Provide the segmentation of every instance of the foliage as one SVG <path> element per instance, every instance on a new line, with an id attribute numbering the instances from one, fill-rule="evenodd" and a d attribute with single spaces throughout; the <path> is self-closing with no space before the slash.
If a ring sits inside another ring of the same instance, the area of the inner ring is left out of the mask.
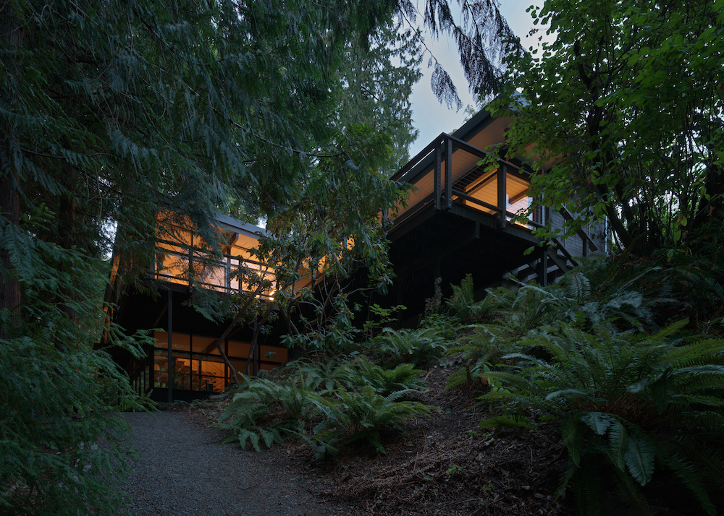
<path id="1" fill-rule="evenodd" d="M 378 132 L 392 136 L 393 150 L 390 159 L 380 167 L 387 178 L 398 171 L 409 159 L 408 147 L 415 141 L 419 132 L 413 125 L 411 104 L 410 99 L 413 86 L 420 80 L 421 46 L 421 36 L 418 29 L 406 27 L 402 17 L 398 16 L 381 25 L 371 36 L 369 41 L 361 40 L 358 35 L 350 34 L 346 44 L 342 63 L 338 69 L 343 85 L 337 96 L 336 112 L 341 124 L 366 124 Z"/>
<path id="2" fill-rule="evenodd" d="M 461 282 L 459 286 L 452 284 L 453 294 L 450 298 L 445 300 L 445 302 L 452 316 L 459 318 L 464 322 L 471 322 L 482 319 L 490 314 L 494 308 L 493 302 L 487 297 L 480 301 L 475 302 L 473 279 L 471 274 L 467 274 Z"/>
<path id="3" fill-rule="evenodd" d="M 405 305 L 398 305 L 388 308 L 384 308 L 375 303 L 369 306 L 368 310 L 370 314 L 364 322 L 362 332 L 363 338 L 370 339 L 376 334 L 380 332 L 383 328 L 389 326 L 398 319 L 392 316 L 397 312 L 406 310 Z M 373 316 L 377 318 L 377 320 L 373 320 Z"/>
<path id="4" fill-rule="evenodd" d="M 385 355 L 391 357 L 392 361 L 396 363 L 409 362 L 413 365 L 428 363 L 442 356 L 446 349 L 446 341 L 429 329 L 408 330 L 404 329 L 397 331 L 386 327 L 377 339 L 380 344 L 380 351 Z"/>
<path id="5" fill-rule="evenodd" d="M 350 387 L 359 389 L 369 385 L 377 393 L 383 396 L 387 396 L 396 391 L 414 392 L 424 389 L 424 382 L 418 376 L 422 371 L 414 368 L 413 364 L 409 363 L 398 364 L 394 369 L 386 369 L 373 363 L 363 355 L 359 355 L 354 361 L 349 363 L 344 367 L 345 379 L 342 383 Z"/>
<path id="6" fill-rule="evenodd" d="M 624 3 L 610 2 L 546 0 L 541 9 L 531 8 L 535 23 L 548 24 L 547 34 L 555 38 L 550 42 L 543 42 L 541 49 L 512 56 L 508 62 L 509 90 L 491 107 L 495 115 L 514 115 L 510 131 L 508 155 L 529 154 L 538 173 L 532 177 L 532 195 L 544 195 L 547 203 L 557 208 L 564 205 L 577 216 L 565 228 L 569 233 L 605 216 L 622 247 L 636 249 L 637 254 L 650 254 L 656 250 L 704 244 L 701 239 L 694 241 L 704 226 L 717 227 L 717 215 L 724 206 L 724 178 L 721 165 L 724 130 L 721 91 L 712 85 L 721 83 L 724 21 L 724 3 L 700 0 L 693 3 L 636 1 Z M 550 236 L 553 230 L 538 233 Z"/>
<path id="7" fill-rule="evenodd" d="M 460 11 L 462 18 L 461 23 L 457 23 L 449 3 L 444 0 L 430 0 L 425 3 L 424 20 L 425 27 L 435 35 L 449 34 L 456 43 L 463 72 L 471 90 L 481 97 L 499 91 L 505 80 L 505 69 L 500 62 L 501 58 L 519 49 L 520 45 L 498 8 L 498 3 L 492 0 L 459 0 Z M 455 106 L 458 111 L 462 106 L 455 85 L 441 63 L 432 54 L 427 66 L 434 66 L 431 82 L 433 91 L 441 102 L 445 101 L 449 108 Z"/>
<path id="8" fill-rule="evenodd" d="M 451 388 L 480 377 L 483 372 L 488 372 L 502 356 L 517 349 L 518 336 L 509 330 L 511 329 L 503 324 L 490 323 L 472 326 L 473 332 L 460 337 L 458 343 L 448 349 L 447 354 L 458 358 L 464 364 L 447 378 L 447 387 Z"/>
<path id="9" fill-rule="evenodd" d="M 399 428 L 403 418 L 429 411 L 425 405 L 401 399 L 410 394 L 418 392 L 424 385 L 417 376 L 420 372 L 408 364 L 401 364 L 393 370 L 386 370 L 372 363 L 361 354 L 355 361 L 342 364 L 292 364 L 284 368 L 296 370 L 293 374 L 278 373 L 274 379 L 244 377 L 244 382 L 219 418 L 217 427 L 233 432 L 224 442 L 238 441 L 243 447 L 248 441 L 258 452 L 262 441 L 268 448 L 275 442 L 281 443 L 286 435 L 298 436 L 313 444 L 323 440 L 331 452 L 336 452 L 340 446 L 365 438 L 383 452 L 378 432 L 385 427 Z"/>
<path id="10" fill-rule="evenodd" d="M 405 390 L 397 391 L 385 396 L 376 393 L 372 386 L 366 385 L 359 391 L 349 391 L 339 386 L 333 393 L 334 397 L 313 396 L 316 404 L 324 415 L 325 420 L 315 428 L 315 439 L 326 443 L 328 451 L 335 452 L 338 444 L 348 444 L 363 439 L 370 443 L 381 453 L 386 453 L 378 435 L 383 427 L 401 428 L 402 421 L 408 417 L 429 413 L 432 408 L 419 402 L 397 401 L 408 392 Z"/>
<path id="11" fill-rule="evenodd" d="M 104 305 L 98 298 L 108 272 L 104 262 L 89 259 L 78 249 L 67 249 L 32 238 L 30 231 L 18 234 L 4 224 L 0 224 L 0 242 L 16 259 L 15 276 L 23 291 L 24 304 L 14 311 L 0 310 L 0 327 L 5 335 L 0 336 L 0 447 L 0 514 L 46 514 L 73 515 L 78 513 L 113 514 L 123 502 L 123 494 L 108 486 L 117 485 L 128 470 L 126 432 L 129 426 L 112 412 L 119 410 L 141 409 L 125 375 L 113 361 L 106 349 L 93 349 L 105 331 L 109 343 L 120 346 L 140 358 L 142 354 L 134 339 L 124 335 L 116 325 L 105 325 Z M 49 267 L 47 263 L 62 264 L 62 268 Z M 138 342 L 147 342 L 147 338 L 139 336 Z"/>
<path id="12" fill-rule="evenodd" d="M 235 393 L 232 400 L 219 417 L 218 427 L 224 430 L 231 430 L 234 435 L 226 438 L 224 442 L 239 440 L 241 447 L 245 446 L 248 439 L 256 451 L 260 450 L 259 441 L 262 440 L 268 448 L 275 442 L 282 443 L 284 434 L 299 432 L 305 420 L 310 414 L 312 407 L 311 395 L 317 383 L 310 375 L 305 376 L 300 367 L 298 384 L 291 377 L 282 382 L 278 382 L 262 378 L 250 378 L 242 375 L 244 380 L 240 392 Z M 275 412 L 279 413 L 279 420 L 270 425 L 259 425 L 260 419 Z"/>
<path id="13" fill-rule="evenodd" d="M 372 171 L 389 155 L 389 138 L 344 119 L 335 126 L 334 101 L 342 86 L 339 74 L 350 26 L 363 42 L 396 10 L 394 1 L 310 3 L 270 0 L 199 2 L 39 1 L 9 1 L 0 6 L 0 246 L 0 333 L 3 380 L 12 381 L 2 393 L 4 463 L 0 483 L 3 510 L 68 513 L 115 512 L 122 506 L 112 482 L 98 480 L 101 470 L 108 480 L 125 471 L 122 458 L 123 423 L 107 415 L 115 406 L 100 396 L 98 388 L 116 392 L 126 406 L 133 402 L 127 380 L 94 345 L 119 345 L 138 357 L 138 347 L 115 326 L 104 324 L 113 307 L 101 302 L 109 269 L 100 262 L 114 248 L 114 271 L 126 285 L 153 265 L 157 212 L 165 209 L 182 229 L 191 229 L 217 253 L 222 239 L 211 224 L 219 210 L 234 212 L 252 220 L 282 212 L 287 203 L 298 207 L 305 195 L 316 195 L 320 205 L 339 210 L 321 194 L 332 183 L 353 201 L 365 197 L 365 188 L 383 188 Z M 358 239 L 359 252 L 381 256 L 381 239 L 366 249 L 369 214 L 365 211 L 355 219 L 327 217 L 346 226 L 338 232 Z M 390 202 L 396 191 L 391 185 L 382 194 L 370 191 L 370 202 Z M 248 295 L 236 307 L 244 318 L 251 312 Z M 87 444 L 109 439 L 110 449 L 91 450 Z M 210 304 L 201 307 L 210 318 L 218 308 Z M 111 459 L 120 461 L 118 467 L 106 467 Z"/>
<path id="14" fill-rule="evenodd" d="M 639 512 L 646 512 L 647 504 L 639 486 L 646 486 L 657 469 L 670 470 L 692 492 L 707 513 L 716 514 L 705 488 L 705 481 L 721 482 L 724 469 L 719 447 L 723 429 L 724 359 L 721 340 L 683 340 L 675 336 L 687 321 L 681 321 L 652 336 L 633 333 L 618 333 L 600 324 L 589 333 L 561 321 L 534 334 L 520 344 L 545 349 L 550 359 L 517 353 L 502 357 L 516 362 L 503 370 L 483 373 L 483 377 L 502 383 L 504 387 L 485 394 L 484 400 L 510 403 L 514 407 L 531 408 L 539 418 L 558 422 L 569 457 L 569 466 L 563 476 L 560 492 L 573 488 L 582 514 L 601 514 L 604 489 L 614 485 Z M 500 424 L 500 420 L 490 420 L 480 425 Z"/>
<path id="15" fill-rule="evenodd" d="M 378 166 L 390 156 L 390 138 L 374 132 L 367 126 L 351 125 L 339 136 L 343 141 L 343 152 L 320 159 L 317 167 L 288 199 L 287 206 L 267 221 L 268 237 L 261 239 L 257 253 L 257 260 L 274 265 L 277 286 L 275 300 L 288 332 L 286 345 L 328 353 L 350 348 L 359 330 L 353 323 L 355 312 L 361 306 L 351 301 L 369 290 L 385 290 L 394 277 L 386 250 L 385 232 L 377 216 L 381 207 L 393 208 L 402 191 L 378 171 Z M 298 323 L 293 321 L 292 314 L 297 314 Z"/>

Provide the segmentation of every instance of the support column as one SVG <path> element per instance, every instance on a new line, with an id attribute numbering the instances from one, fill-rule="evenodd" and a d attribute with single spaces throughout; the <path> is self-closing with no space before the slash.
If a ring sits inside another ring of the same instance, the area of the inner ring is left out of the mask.
<path id="1" fill-rule="evenodd" d="M 538 267 L 538 276 L 540 279 L 540 285 L 544 287 L 548 285 L 548 253 L 546 248 L 543 253 L 540 259 Z"/>
<path id="2" fill-rule="evenodd" d="M 435 148 L 434 180 L 434 205 L 437 210 L 441 209 L 441 154 L 440 145 L 438 144 Z"/>
<path id="3" fill-rule="evenodd" d="M 499 224 L 501 229 L 505 229 L 507 221 L 507 217 L 506 213 L 507 209 L 507 189 L 506 185 L 507 173 L 507 166 L 505 163 L 501 163 L 497 171 L 497 205 L 499 210 L 500 220 Z"/>
<path id="4" fill-rule="evenodd" d="M 172 388 L 173 355 L 172 350 L 172 334 L 173 330 L 172 321 L 172 316 L 173 312 L 172 305 L 172 291 L 169 287 L 168 292 L 168 317 L 167 321 L 168 367 L 168 395 L 167 399 L 168 403 L 169 410 L 173 401 Z"/>
<path id="5" fill-rule="evenodd" d="M 451 163 L 453 151 L 452 148 L 452 139 L 447 137 L 445 141 L 446 147 L 446 156 L 445 179 L 445 196 L 446 202 L 444 209 L 450 210 L 452 206 L 452 163 Z"/>
<path id="6" fill-rule="evenodd" d="M 257 335 L 257 325 L 258 323 L 255 317 L 253 326 L 254 334 L 253 332 L 254 337 L 251 345 L 253 350 L 252 365 L 252 376 L 258 376 L 259 356 L 259 351 L 257 343 L 258 336 Z"/>

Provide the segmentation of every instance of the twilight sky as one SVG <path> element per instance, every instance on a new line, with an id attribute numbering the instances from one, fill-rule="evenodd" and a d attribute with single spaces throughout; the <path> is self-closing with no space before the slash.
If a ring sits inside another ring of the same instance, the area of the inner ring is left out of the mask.
<path id="1" fill-rule="evenodd" d="M 464 106 L 457 112 L 438 102 L 431 90 L 430 79 L 432 68 L 427 68 L 429 53 L 423 58 L 422 67 L 423 77 L 413 89 L 412 100 L 414 125 L 420 132 L 418 139 L 410 146 L 410 157 L 414 156 L 421 150 L 435 137 L 442 132 L 451 132 L 462 125 L 465 118 L 464 109 L 469 104 L 474 104 L 460 65 L 455 42 L 442 37 L 436 41 L 426 33 L 425 38 L 427 46 L 434 52 L 436 58 L 443 64 L 454 81 Z M 528 0 L 501 0 L 500 10 L 515 34 L 520 37 L 525 48 L 530 47 L 537 38 L 527 38 L 526 35 L 533 26 L 530 14 L 526 12 L 527 7 L 534 4 L 541 5 L 542 1 Z M 418 22 L 423 20 L 420 14 Z M 425 7 L 418 4 L 418 9 Z"/>

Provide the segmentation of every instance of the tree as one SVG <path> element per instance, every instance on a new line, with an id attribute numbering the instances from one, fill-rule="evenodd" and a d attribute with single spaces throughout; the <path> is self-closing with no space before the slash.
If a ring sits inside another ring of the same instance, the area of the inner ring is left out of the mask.
<path id="1" fill-rule="evenodd" d="M 0 512 L 115 513 L 119 496 L 107 471 L 124 471 L 123 422 L 106 414 L 121 404 L 135 404 L 127 380 L 104 351 L 93 348 L 100 340 L 137 352 L 142 337 L 128 338 L 106 320 L 106 308 L 100 296 L 110 268 L 104 258 L 112 245 L 119 259 L 117 272 L 131 281 L 153 258 L 156 211 L 163 205 L 210 243 L 219 241 L 210 223 L 216 211 L 232 205 L 252 216 L 278 214 L 283 229 L 286 205 L 303 205 L 306 195 L 329 194 L 345 214 L 320 220 L 314 234 L 324 242 L 317 257 L 337 258 L 338 235 L 352 236 L 355 252 L 380 261 L 382 236 L 370 241 L 366 232 L 374 228 L 369 215 L 377 200 L 388 203 L 396 191 L 374 175 L 389 141 L 357 125 L 333 124 L 340 74 L 350 32 L 364 43 L 397 7 L 411 14 L 411 3 L 389 0 L 312 3 L 300 0 L 129 2 L 117 0 L 8 0 L 0 5 L 0 345 L 1 413 L 0 446 L 4 460 L 0 475 Z M 289 239 L 306 231 L 289 215 Z M 366 208 L 352 217 L 353 201 Z M 98 439 L 108 439 L 110 447 L 95 448 Z M 115 243 L 108 227 L 117 227 Z M 364 188 L 379 188 L 367 197 Z"/>
<path id="2" fill-rule="evenodd" d="M 458 0 L 461 22 L 457 22 L 449 0 L 430 0 L 425 3 L 423 19 L 424 26 L 429 29 L 433 36 L 448 35 L 454 40 L 458 48 L 462 68 L 470 89 L 478 94 L 478 99 L 487 98 L 500 92 L 506 81 L 506 67 L 503 60 L 520 49 L 520 44 L 498 9 L 499 2 L 495 0 Z M 432 53 L 427 66 L 435 65 L 431 79 L 431 87 L 440 101 L 459 110 L 463 107 L 458 95 L 456 86 L 445 69 L 445 63 L 440 63 Z"/>
<path id="3" fill-rule="evenodd" d="M 337 65 L 343 50 L 345 30 L 351 25 L 365 38 L 395 5 L 391 2 L 327 3 L 262 1 L 236 2 L 65 2 L 13 1 L 3 3 L 0 14 L 2 65 L 0 69 L 0 288 L 1 430 L 0 511 L 10 513 L 116 513 L 120 496 L 112 472 L 124 472 L 123 423 L 107 414 L 121 403 L 134 403 L 126 377 L 118 370 L 104 350 L 92 349 L 102 338 L 138 354 L 137 339 L 125 338 L 119 328 L 107 324 L 101 293 L 110 270 L 103 259 L 111 244 L 106 228 L 117 223 L 116 251 L 124 256 L 119 272 L 130 276 L 150 261 L 155 229 L 154 214 L 162 204 L 187 219 L 208 242 L 217 242 L 208 223 L 215 211 L 229 204 L 230 192 L 243 206 L 275 211 L 315 160 L 309 155 L 334 134 L 330 119 Z M 109 448 L 94 446 L 102 438 L 109 442 Z"/>
<path id="4" fill-rule="evenodd" d="M 722 146 L 723 130 L 721 83 L 724 21 L 724 2 L 592 2 L 585 0 L 571 3 L 548 0 L 540 11 L 532 11 L 537 23 L 551 24 L 547 34 L 556 37 L 552 43 L 543 43 L 540 56 L 535 49 L 510 58 L 508 92 L 494 104 L 493 113 L 515 117 L 509 132 L 508 156 L 527 152 L 539 172 L 532 178 L 533 195 L 543 196 L 544 202 L 557 207 L 564 205 L 578 216 L 568 231 L 606 216 L 620 245 L 645 254 L 661 248 L 694 245 L 695 234 L 705 226 L 714 227 L 723 206 Z"/>
<path id="5" fill-rule="evenodd" d="M 420 31 L 409 28 L 403 29 L 403 22 L 399 16 L 389 20 L 374 33 L 368 42 L 352 36 L 346 47 L 343 65 L 341 69 L 342 81 L 337 103 L 338 123 L 343 127 L 349 124 L 365 124 L 392 137 L 393 145 L 393 156 L 388 162 L 380 164 L 387 176 L 391 176 L 409 160 L 408 147 L 416 140 L 419 131 L 412 126 L 412 112 L 410 98 L 413 86 L 420 79 L 421 45 Z"/>

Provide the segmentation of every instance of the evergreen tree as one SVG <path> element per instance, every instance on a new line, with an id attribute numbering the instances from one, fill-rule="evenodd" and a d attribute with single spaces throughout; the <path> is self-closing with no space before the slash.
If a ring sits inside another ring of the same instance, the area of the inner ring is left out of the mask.
<path id="1" fill-rule="evenodd" d="M 109 271 L 102 259 L 111 246 L 107 227 L 117 224 L 116 252 L 125 257 L 121 273 L 134 272 L 150 262 L 154 233 L 154 214 L 162 204 L 182 216 L 209 242 L 215 242 L 208 223 L 216 210 L 227 205 L 230 191 L 242 205 L 278 206 L 314 160 L 308 154 L 330 139 L 334 129 L 328 123 L 346 26 L 353 26 L 365 38 L 392 10 L 391 2 L 308 4 L 304 2 L 177 2 L 59 1 L 52 2 L 14 1 L 2 3 L 0 15 L 0 126 L 0 301 L 0 410 L 3 420 L 0 429 L 0 512 L 48 514 L 115 513 L 120 495 L 112 487 L 124 463 L 121 421 L 107 415 L 119 403 L 133 403 L 127 381 L 103 350 L 92 349 L 101 339 L 138 353 L 138 347 L 115 327 L 106 325 L 101 293 Z M 103 437 L 111 446 L 94 446 Z"/>
<path id="2" fill-rule="evenodd" d="M 341 216 L 321 219 L 315 235 L 325 241 L 315 258 L 333 258 L 339 235 L 353 236 L 358 254 L 381 263 L 379 282 L 387 281 L 380 245 L 385 240 L 376 219 L 377 201 L 392 204 L 395 192 L 375 175 L 390 144 L 385 137 L 353 122 L 367 122 L 379 131 L 394 133 L 403 148 L 412 132 L 392 122 L 397 116 L 404 125 L 409 107 L 402 96 L 389 95 L 387 107 L 370 109 L 360 94 L 336 112 L 344 64 L 370 75 L 355 85 L 370 85 L 370 79 L 385 69 L 408 85 L 416 75 L 414 68 L 407 71 L 392 63 L 385 32 L 375 33 L 379 26 L 389 26 L 395 8 L 411 15 L 411 3 L 388 0 L 309 2 L 298 0 L 131 2 L 116 0 L 9 0 L 0 5 L 0 321 L 0 455 L 0 512 L 42 514 L 115 513 L 120 496 L 112 486 L 124 469 L 123 423 L 107 413 L 135 403 L 125 377 L 96 343 L 124 346 L 137 355 L 142 337 L 128 338 L 106 320 L 107 305 L 99 301 L 110 270 L 104 258 L 114 246 L 119 273 L 131 279 L 153 260 L 156 211 L 163 205 L 209 242 L 218 242 L 209 223 L 217 211 L 233 206 L 251 216 L 276 214 L 283 229 L 286 204 L 304 204 L 306 195 L 330 194 Z M 366 49 L 367 41 L 372 52 L 349 59 L 351 50 Z M 301 226 L 290 219 L 290 235 Z M 356 44 L 348 45 L 348 34 L 355 34 Z M 326 177 L 337 188 L 325 188 Z M 103 438 L 109 447 L 94 446 Z M 356 120 L 350 112 L 366 112 Z M 366 197 L 365 188 L 379 192 Z M 320 199 L 314 209 L 325 209 Z"/>
<path id="3" fill-rule="evenodd" d="M 412 111 L 410 98 L 414 84 L 420 79 L 421 39 L 419 31 L 404 27 L 402 17 L 396 17 L 380 27 L 367 42 L 353 37 L 346 46 L 342 71 L 342 84 L 337 105 L 339 124 L 363 123 L 392 137 L 393 145 L 393 156 L 389 162 L 383 164 L 385 174 L 389 177 L 409 160 L 408 147 L 417 138 L 418 132 L 412 125 Z"/>

